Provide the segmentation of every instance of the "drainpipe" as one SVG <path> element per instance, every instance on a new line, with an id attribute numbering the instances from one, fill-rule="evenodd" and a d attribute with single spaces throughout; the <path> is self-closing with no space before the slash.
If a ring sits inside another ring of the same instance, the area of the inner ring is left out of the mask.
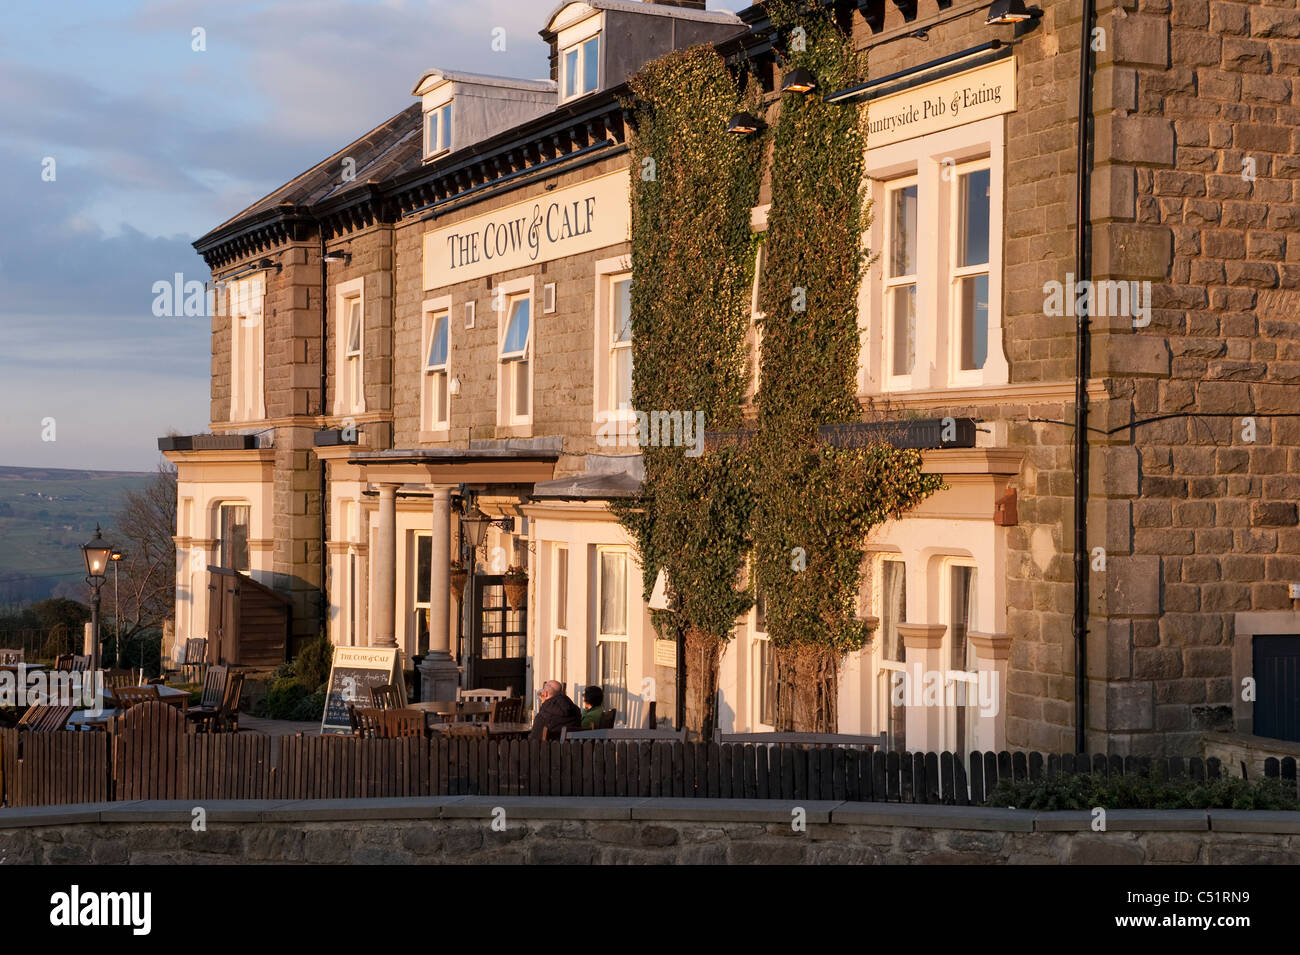
<path id="1" fill-rule="evenodd" d="M 1087 710 L 1087 615 L 1089 594 L 1087 541 L 1088 449 L 1088 402 L 1087 389 L 1090 370 L 1090 324 L 1086 305 L 1076 306 L 1076 403 L 1074 429 L 1074 596 L 1073 635 L 1075 647 L 1075 747 L 1077 754 L 1086 752 Z M 1092 78 L 1091 35 L 1095 17 L 1095 0 L 1084 0 L 1081 23 L 1080 70 L 1076 189 L 1076 283 L 1090 277 L 1089 220 L 1090 199 L 1089 134 L 1092 106 Z"/>
<path id="2" fill-rule="evenodd" d="M 328 318 L 327 265 L 325 261 L 326 245 L 323 226 L 317 218 L 320 264 L 320 308 L 321 314 L 320 337 L 320 378 L 319 383 L 320 405 L 319 412 L 323 419 L 326 414 L 327 352 Z M 324 632 L 328 632 L 327 626 L 329 606 L 327 587 L 328 558 L 326 549 L 327 533 L 327 499 L 326 462 L 318 459 L 320 465 L 318 506 L 319 510 L 320 565 L 319 610 L 320 626 Z"/>

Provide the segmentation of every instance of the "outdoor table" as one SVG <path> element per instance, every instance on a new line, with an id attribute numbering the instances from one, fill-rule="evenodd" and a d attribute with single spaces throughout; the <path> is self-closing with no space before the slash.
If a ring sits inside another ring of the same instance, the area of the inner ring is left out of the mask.
<path id="1" fill-rule="evenodd" d="M 444 717 L 451 717 L 450 721 L 458 721 L 471 720 L 477 716 L 488 716 L 491 712 L 491 704 L 475 701 L 428 701 L 410 704 L 409 708 Z"/>
<path id="2" fill-rule="evenodd" d="M 190 697 L 189 691 L 163 685 L 156 685 L 159 695 L 160 702 L 179 708 L 183 713 L 187 710 Z M 104 702 L 109 704 L 115 701 L 114 688 L 105 686 L 104 691 Z"/>
<path id="3" fill-rule="evenodd" d="M 87 710 L 81 710 L 74 713 L 67 722 L 66 729 L 75 730 L 91 729 L 106 725 L 118 714 L 116 710 L 110 708 L 106 708 L 97 714 L 92 714 Z"/>

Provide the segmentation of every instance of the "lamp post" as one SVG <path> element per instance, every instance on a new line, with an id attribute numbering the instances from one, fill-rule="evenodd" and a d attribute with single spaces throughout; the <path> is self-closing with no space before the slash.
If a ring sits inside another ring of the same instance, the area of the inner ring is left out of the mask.
<path id="1" fill-rule="evenodd" d="M 100 666 L 100 589 L 106 580 L 106 570 L 113 548 L 104 541 L 98 523 L 94 538 L 82 547 L 87 573 L 86 580 L 92 590 L 92 629 L 91 670 L 97 670 Z"/>
<path id="2" fill-rule="evenodd" d="M 115 663 L 120 663 L 121 652 L 120 633 L 120 616 L 118 570 L 118 565 L 123 556 L 122 552 L 115 547 L 108 556 L 114 572 L 114 633 Z"/>

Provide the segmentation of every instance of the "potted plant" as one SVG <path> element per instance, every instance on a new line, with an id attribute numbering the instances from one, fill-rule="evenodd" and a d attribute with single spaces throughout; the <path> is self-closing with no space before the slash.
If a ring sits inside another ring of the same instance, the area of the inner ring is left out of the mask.
<path id="1" fill-rule="evenodd" d="M 450 566 L 450 586 L 452 592 L 459 600 L 463 592 L 468 579 L 468 572 L 462 562 L 458 561 L 453 561 Z"/>
<path id="2" fill-rule="evenodd" d="M 526 606 L 528 577 L 526 570 L 521 565 L 510 565 L 506 570 L 503 576 L 503 581 L 506 600 L 511 610 L 519 610 Z"/>

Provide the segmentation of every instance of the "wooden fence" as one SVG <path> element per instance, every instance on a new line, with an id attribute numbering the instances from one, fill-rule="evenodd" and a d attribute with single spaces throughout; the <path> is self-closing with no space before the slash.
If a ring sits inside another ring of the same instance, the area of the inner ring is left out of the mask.
<path id="1" fill-rule="evenodd" d="M 894 802 L 922 804 L 980 805 L 1001 779 L 1031 779 L 1054 773 L 1153 774 L 1215 779 L 1222 771 L 1217 760 L 1055 756 L 1036 753 L 971 753 L 967 761 L 948 753 L 906 754 L 739 744 L 586 740 L 580 742 L 449 739 L 366 740 L 332 737 L 179 734 L 154 727 L 147 731 L 104 733 L 34 733 L 0 729 L 0 788 L 7 806 L 150 799 L 297 799 L 464 795 L 681 797 Z M 1269 762 L 1267 775 L 1296 780 L 1295 760 Z"/>

